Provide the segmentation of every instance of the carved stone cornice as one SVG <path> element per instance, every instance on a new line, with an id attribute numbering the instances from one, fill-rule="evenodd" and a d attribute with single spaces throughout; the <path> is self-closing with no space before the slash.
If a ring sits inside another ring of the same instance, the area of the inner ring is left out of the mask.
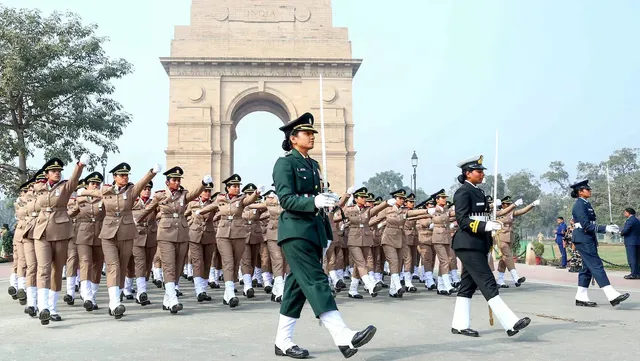
<path id="1" fill-rule="evenodd" d="M 251 58 L 185 58 L 163 57 L 160 60 L 166 72 L 170 76 L 207 76 L 211 77 L 228 76 L 246 76 L 317 77 L 321 74 L 325 77 L 338 77 L 353 78 L 361 65 L 363 59 L 305 59 L 275 58 L 271 59 Z"/>

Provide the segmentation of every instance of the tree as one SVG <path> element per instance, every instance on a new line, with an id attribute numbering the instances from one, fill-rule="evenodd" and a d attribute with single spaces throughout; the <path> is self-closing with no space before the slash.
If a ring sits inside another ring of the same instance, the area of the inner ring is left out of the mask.
<path id="1" fill-rule="evenodd" d="M 485 182 L 477 186 L 484 191 L 486 195 L 490 195 L 493 196 L 494 181 L 495 175 L 485 175 Z M 506 196 L 506 185 L 503 179 L 502 174 L 498 174 L 497 191 L 497 197 L 500 198 Z"/>
<path id="2" fill-rule="evenodd" d="M 566 193 L 570 185 L 569 176 L 568 172 L 564 168 L 565 164 L 561 161 L 552 161 L 549 166 L 549 170 L 540 177 L 547 182 L 555 187 L 557 192 L 562 193 Z"/>
<path id="3" fill-rule="evenodd" d="M 5 223 L 9 225 L 9 229 L 13 229 L 14 224 L 16 223 L 15 216 L 15 212 L 13 202 L 7 199 L 0 199 L 0 226 Z"/>
<path id="4" fill-rule="evenodd" d="M 122 111 L 122 105 L 110 98 L 115 88 L 109 81 L 121 78 L 132 71 L 132 65 L 123 59 L 113 60 L 106 56 L 102 46 L 107 38 L 95 36 L 96 25 L 83 25 L 79 16 L 72 13 L 54 13 L 48 17 L 42 17 L 40 11 L 27 9 L 14 9 L 0 5 L 0 129 L 0 170 L 0 190 L 15 196 L 17 185 L 31 176 L 34 169 L 28 167 L 27 162 L 35 149 L 43 149 L 46 157 L 57 156 L 67 162 L 77 158 L 83 153 L 90 153 L 86 144 L 96 145 L 106 152 L 113 153 L 119 151 L 115 143 L 131 120 L 130 115 Z M 98 156 L 92 155 L 92 167 L 98 160 Z"/>
<path id="5" fill-rule="evenodd" d="M 399 189 L 404 189 L 409 194 L 413 192 L 412 188 L 403 184 L 403 176 L 399 173 L 398 173 L 391 170 L 377 173 L 367 181 L 363 182 L 364 186 L 368 189 L 369 192 L 386 199 L 390 198 L 390 193 Z M 429 196 L 421 188 L 417 188 L 416 193 L 416 198 L 417 202 L 423 202 Z"/>
<path id="6" fill-rule="evenodd" d="M 532 173 L 526 170 L 522 170 L 518 172 L 509 175 L 505 182 L 506 184 L 506 191 L 505 195 L 509 195 L 514 199 L 522 198 L 525 203 L 529 203 L 539 198 L 541 194 L 540 184 Z"/>

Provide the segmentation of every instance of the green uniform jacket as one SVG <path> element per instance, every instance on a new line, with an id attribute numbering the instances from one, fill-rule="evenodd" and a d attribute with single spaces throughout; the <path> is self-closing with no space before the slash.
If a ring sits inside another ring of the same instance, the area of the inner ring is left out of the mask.
<path id="1" fill-rule="evenodd" d="M 321 192 L 321 180 L 318 162 L 310 158 L 304 158 L 295 148 L 287 155 L 278 159 L 275 163 L 272 176 L 275 186 L 275 190 L 281 206 L 284 210 L 279 216 L 278 231 L 278 245 L 291 238 L 305 239 L 323 248 L 327 247 L 327 240 L 333 239 L 330 224 L 324 212 L 315 207 L 314 198 Z"/>

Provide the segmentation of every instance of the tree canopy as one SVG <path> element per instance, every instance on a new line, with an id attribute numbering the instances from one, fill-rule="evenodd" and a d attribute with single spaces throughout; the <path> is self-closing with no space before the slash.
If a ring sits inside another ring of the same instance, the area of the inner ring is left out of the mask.
<path id="1" fill-rule="evenodd" d="M 56 156 L 67 162 L 77 158 L 83 153 L 90 153 L 88 146 L 93 145 L 108 153 L 119 152 L 115 143 L 131 120 L 131 116 L 123 110 L 121 105 L 110 97 L 115 90 L 111 82 L 132 72 L 132 65 L 123 59 L 110 59 L 102 47 L 108 38 L 96 36 L 97 25 L 84 25 L 77 14 L 55 12 L 45 18 L 38 10 L 10 8 L 0 5 L 0 129 L 0 170 L 0 190 L 9 195 L 15 195 L 18 184 L 26 180 L 43 162 L 36 161 L 31 168 L 28 164 L 36 149 L 43 151 L 45 158 Z M 99 156 L 92 155 L 92 167 L 99 160 Z"/>

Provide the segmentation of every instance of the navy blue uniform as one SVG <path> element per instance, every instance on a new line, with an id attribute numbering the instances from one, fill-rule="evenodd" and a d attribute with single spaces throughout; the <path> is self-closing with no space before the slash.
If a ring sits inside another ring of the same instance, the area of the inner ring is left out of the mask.
<path id="1" fill-rule="evenodd" d="M 576 226 L 572 234 L 572 240 L 582 259 L 582 268 L 579 273 L 578 286 L 588 288 L 593 276 L 601 288 L 611 284 L 604 270 L 603 263 L 598 254 L 597 246 L 598 248 L 597 233 L 605 233 L 606 225 L 597 225 L 595 211 L 589 202 L 583 198 L 578 198 L 573 206 L 572 213 Z M 580 224 L 579 229 L 576 224 Z"/>

